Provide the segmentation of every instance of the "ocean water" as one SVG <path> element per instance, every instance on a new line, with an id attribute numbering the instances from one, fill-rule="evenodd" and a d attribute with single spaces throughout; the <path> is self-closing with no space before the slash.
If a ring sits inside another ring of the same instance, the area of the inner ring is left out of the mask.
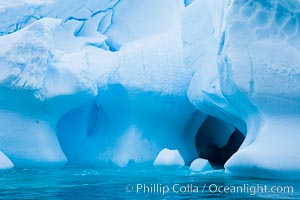
<path id="1" fill-rule="evenodd" d="M 69 167 L 55 169 L 16 169 L 0 172 L 0 199 L 94 199 L 300 199 L 300 184 L 298 181 L 280 180 L 269 180 L 234 177 L 225 174 L 223 170 L 212 171 L 205 174 L 195 173 L 186 168 L 180 169 L 161 169 L 157 168 L 141 169 L 95 169 L 97 168 L 88 169 Z M 286 187 L 290 186 L 290 192 Z"/>

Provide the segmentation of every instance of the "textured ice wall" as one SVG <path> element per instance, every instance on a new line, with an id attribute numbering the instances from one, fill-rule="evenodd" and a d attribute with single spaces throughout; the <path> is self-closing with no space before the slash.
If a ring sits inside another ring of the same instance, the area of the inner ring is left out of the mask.
<path id="1" fill-rule="evenodd" d="M 52 19 L 43 19 L 15 33 L 0 37 L 0 44 L 3 48 L 0 51 L 0 63 L 1 67 L 0 80 L 0 85 L 1 96 L 0 100 L 1 136 L 1 150 L 13 161 L 16 166 L 35 166 L 62 165 L 66 162 L 66 158 L 61 150 L 59 143 L 56 137 L 56 126 L 59 119 L 63 113 L 93 97 L 95 93 L 96 86 L 92 80 L 86 75 L 88 66 L 83 64 L 76 67 L 72 66 L 72 61 L 79 57 L 71 54 L 64 54 L 52 43 L 56 39 L 55 33 L 60 25 L 60 20 Z"/>
<path id="2" fill-rule="evenodd" d="M 195 110 L 188 100 L 186 93 L 192 74 L 190 70 L 186 69 L 183 62 L 181 41 L 179 36 L 167 33 L 128 44 L 120 49 L 116 54 L 119 59 L 119 65 L 109 74 L 107 83 L 98 87 L 99 92 L 95 101 L 74 110 L 63 116 L 58 125 L 58 135 L 63 149 L 69 159 L 70 163 L 85 165 L 106 165 L 112 163 L 121 166 L 126 166 L 129 162 L 138 163 L 152 163 L 159 151 L 164 148 L 179 149 L 187 161 L 197 157 L 194 141 L 194 136 L 197 130 L 190 130 L 189 120 L 201 120 L 201 115 L 193 116 Z"/>
<path id="3" fill-rule="evenodd" d="M 186 93 L 193 70 L 184 67 L 180 25 L 181 12 L 184 7 L 184 1 L 137 1 L 133 0 L 121 1 L 104 1 L 100 3 L 93 1 L 23 1 L 19 0 L 7 3 L 1 2 L 1 16 L 5 16 L 0 28 L 2 46 L 8 46 L 1 50 L 1 63 L 4 69 L 1 74 L 1 82 L 3 99 L 1 116 L 3 120 L 1 149 L 9 156 L 17 167 L 60 165 L 66 163 L 66 156 L 70 164 L 91 165 L 104 165 L 113 163 L 120 166 L 126 166 L 129 162 L 152 163 L 157 153 L 163 148 L 178 148 L 189 161 L 197 157 L 193 136 L 186 136 L 197 131 L 188 125 L 190 120 L 202 120 L 201 114 L 194 115 L 195 110 L 189 102 Z M 59 143 L 55 134 L 58 133 Z M 14 129 L 10 127 L 17 124 Z"/>
<path id="4" fill-rule="evenodd" d="M 233 174 L 247 176 L 294 178 L 299 177 L 299 151 L 296 143 L 299 139 L 300 89 L 299 84 L 299 49 L 297 43 L 299 39 L 298 25 L 299 13 L 299 1 L 247 1 L 237 0 L 227 2 L 197 1 L 189 6 L 185 11 L 183 24 L 184 34 L 183 40 L 190 42 L 185 44 L 185 52 L 187 52 L 186 65 L 199 67 L 191 83 L 188 94 L 191 101 L 198 109 L 233 125 L 245 134 L 246 138 L 241 148 L 225 165 L 226 171 Z M 198 32 L 188 32 L 192 26 L 188 24 L 193 20 L 199 22 Z M 215 13 L 217 8 L 209 9 L 213 5 L 221 5 L 219 15 Z M 198 56 L 192 53 L 197 48 Z M 205 14 L 196 11 L 205 10 Z"/>
<path id="5" fill-rule="evenodd" d="M 300 3 L 297 1 L 283 1 L 235 1 L 231 4 L 225 29 L 225 40 L 221 58 L 220 68 L 223 88 L 223 93 L 230 97 L 230 102 L 235 104 L 237 108 L 243 115 L 248 127 L 248 135 L 243 148 L 227 163 L 226 168 L 228 172 L 241 175 L 267 177 L 300 178 L 300 162 L 299 158 L 300 152 L 296 142 L 300 139 L 299 131 L 300 125 L 300 66 L 300 54 L 298 42 L 300 38 L 299 31 L 299 19 Z M 258 109 L 247 110 L 243 104 L 239 104 L 234 97 L 238 92 L 249 99 L 248 105 L 252 104 Z M 251 122 L 256 119 L 261 116 L 262 122 Z M 259 130 L 253 127 L 260 125 Z"/>

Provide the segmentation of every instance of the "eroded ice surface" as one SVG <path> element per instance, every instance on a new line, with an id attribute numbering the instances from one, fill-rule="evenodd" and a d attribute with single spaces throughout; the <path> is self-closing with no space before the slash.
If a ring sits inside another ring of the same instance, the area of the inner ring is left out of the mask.
<path id="1" fill-rule="evenodd" d="M 213 31 L 208 35 L 204 32 L 204 36 L 214 41 L 216 34 L 220 34 L 217 40 L 218 44 L 214 46 L 213 51 L 209 51 L 210 47 L 197 45 L 197 48 L 206 53 L 202 56 L 194 57 L 192 53 L 186 60 L 191 60 L 195 63 L 199 62 L 203 67 L 199 68 L 191 83 L 188 94 L 191 101 L 196 107 L 208 114 L 223 120 L 233 125 L 246 135 L 246 139 L 238 152 L 226 163 L 225 168 L 227 172 L 244 176 L 275 177 L 294 178 L 299 176 L 299 153 L 294 142 L 299 140 L 299 115 L 300 111 L 299 62 L 299 50 L 296 43 L 299 38 L 298 29 L 299 1 L 232 1 L 223 8 L 224 17 L 208 24 L 207 27 L 213 30 L 221 30 L 217 33 Z M 210 1 L 199 1 L 190 6 L 191 13 L 186 10 L 186 17 L 200 15 L 192 11 L 197 5 L 198 9 L 206 9 Z M 207 62 L 203 64 L 207 57 L 214 58 L 217 56 L 215 63 Z M 195 37 L 195 42 L 189 42 L 193 45 L 185 45 L 189 49 L 194 49 L 197 41 Z M 198 16 L 198 20 L 205 20 L 204 16 Z M 210 16 L 218 16 L 212 11 Z M 199 32 L 198 38 L 203 35 Z"/>
<path id="2" fill-rule="evenodd" d="M 152 164 L 158 154 L 165 148 L 178 149 L 183 159 L 172 163 L 189 164 L 200 156 L 208 157 L 210 161 L 218 159 L 224 160 L 226 173 L 244 176 L 291 178 L 300 178 L 300 151 L 296 144 L 299 140 L 300 112 L 299 22 L 300 4 L 297 0 L 262 1 L 248 0 L 221 1 L 217 0 L 107 0 L 99 2 L 94 1 L 46 0 L 15 0 L 0 2 L 0 149 L 7 157 L 0 158 L 11 167 L 8 158 L 16 167 L 61 166 L 66 164 L 106 166 L 116 165 L 122 167 L 132 164 Z M 168 154 L 158 159 L 164 164 L 173 157 Z M 195 144 L 203 145 L 197 148 Z"/>

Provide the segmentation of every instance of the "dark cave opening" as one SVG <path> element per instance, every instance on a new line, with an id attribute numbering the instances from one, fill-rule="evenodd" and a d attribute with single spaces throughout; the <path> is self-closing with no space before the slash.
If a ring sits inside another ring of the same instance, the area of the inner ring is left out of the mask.
<path id="1" fill-rule="evenodd" d="M 238 129 L 231 125 L 225 122 L 211 116 L 208 116 L 207 118 L 198 130 L 195 139 L 195 143 L 199 157 L 208 160 L 213 167 L 218 169 L 223 168 L 228 159 L 236 152 L 244 141 L 245 137 Z"/>

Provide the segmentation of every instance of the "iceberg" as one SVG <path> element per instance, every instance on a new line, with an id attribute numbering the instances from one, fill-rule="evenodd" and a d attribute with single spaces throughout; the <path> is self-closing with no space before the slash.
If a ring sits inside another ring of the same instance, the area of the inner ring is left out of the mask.
<path id="1" fill-rule="evenodd" d="M 0 170 L 5 170 L 10 169 L 14 167 L 14 165 L 8 157 L 0 151 Z"/>
<path id="2" fill-rule="evenodd" d="M 212 166 L 210 165 L 209 161 L 204 159 L 199 158 L 195 160 L 190 164 L 190 170 L 198 172 L 204 172 L 208 171 L 213 170 Z"/>
<path id="3" fill-rule="evenodd" d="M 153 165 L 156 166 L 173 167 L 182 167 L 186 164 L 185 163 L 179 151 L 177 150 L 172 150 L 165 148 L 162 150 L 161 150 L 154 161 Z"/>
<path id="4" fill-rule="evenodd" d="M 85 2 L 41 1 L 19 1 L 12 3 L 1 3 L 2 15 L 24 11 L 24 16 L 10 16 L 1 27 L 1 38 L 2 46 L 6 46 L 1 53 L 1 65 L 5 67 L 1 74 L 1 86 L 6 89 L 0 94 L 8 95 L 7 102 L 2 104 L 3 123 L 1 129 L 8 131 L 3 132 L 3 150 L 17 167 L 62 165 L 66 163 L 82 165 L 112 165 L 125 166 L 130 162 L 152 162 L 158 152 L 163 146 L 181 148 L 191 160 L 197 155 L 192 138 L 182 138 L 183 132 L 189 132 L 187 125 L 195 110 L 188 100 L 186 92 L 193 71 L 184 67 L 180 30 L 180 14 L 185 4 L 180 1 L 165 1 L 161 3 L 157 1 L 138 1 L 130 7 L 126 1 L 105 1 L 98 5 L 90 1 Z M 133 16 L 128 16 L 128 8 L 140 12 L 131 12 Z M 14 129 L 10 128 L 14 122 L 18 124 Z M 163 11 L 167 8 L 171 11 L 167 14 Z M 174 120 L 179 123 L 173 127 Z M 173 139 L 169 140 L 171 133 Z M 154 16 L 152 10 L 156 10 Z"/>
<path id="5" fill-rule="evenodd" d="M 199 20 L 197 22 L 205 26 L 198 30 L 197 34 L 189 32 L 191 24 L 183 23 L 187 42 L 185 46 L 187 54 L 187 65 L 200 65 L 192 80 L 188 92 L 188 96 L 195 107 L 208 115 L 230 124 L 244 134 L 245 140 L 237 152 L 226 162 L 225 167 L 226 172 L 235 175 L 265 178 L 299 178 L 299 150 L 294 142 L 298 140 L 299 116 L 300 88 L 298 84 L 299 80 L 299 53 L 296 44 L 299 38 L 296 33 L 297 25 L 297 19 L 294 14 L 300 5 L 298 1 L 232 1 L 228 4 L 221 2 L 216 2 L 216 8 L 212 7 L 213 1 L 197 1 L 186 8 L 184 21 Z M 199 53 L 203 51 L 203 56 L 198 56 L 191 53 L 197 48 Z M 205 10 L 205 14 L 201 14 L 195 10 Z M 220 15 L 214 13 L 220 7 Z"/>
<path id="6" fill-rule="evenodd" d="M 0 112 L 1 123 L 0 128 L 2 130 L 0 134 L 2 139 L 0 142 L 3 152 L 13 161 L 15 165 L 20 167 L 33 166 L 64 165 L 67 162 L 64 154 L 61 150 L 59 142 L 56 136 L 56 126 L 62 114 L 76 106 L 95 96 L 95 86 L 92 80 L 86 76 L 86 70 L 79 67 L 86 67 L 85 65 L 79 66 L 77 69 L 69 68 L 72 64 L 68 58 L 70 56 L 74 58 L 79 55 L 68 54 L 62 55 L 53 45 L 54 33 L 60 24 L 60 20 L 45 18 L 15 33 L 0 37 L 0 45 L 4 47 L 0 51 L 0 61 L 2 68 L 0 76 L 1 105 Z M 67 66 L 65 62 L 69 63 Z"/>
<path id="7" fill-rule="evenodd" d="M 246 16 L 250 13 L 254 13 L 249 21 L 244 17 L 239 20 L 232 20 L 237 17 L 233 14 L 236 10 L 237 2 L 229 12 L 228 24 L 225 30 L 227 34 L 221 66 L 225 72 L 230 69 L 231 73 L 227 73 L 223 84 L 230 82 L 231 83 L 226 85 L 223 90 L 227 95 L 231 94 L 238 89 L 242 98 L 246 97 L 245 106 L 236 104 L 236 108 L 242 112 L 247 126 L 247 136 L 241 150 L 228 161 L 226 168 L 228 172 L 239 175 L 256 176 L 264 178 L 270 178 L 276 176 L 283 178 L 299 178 L 299 151 L 296 147 L 295 141 L 299 139 L 297 132 L 299 129 L 300 98 L 299 75 L 299 51 L 297 45 L 299 37 L 296 33 L 298 18 L 294 15 L 300 7 L 299 1 L 277 1 L 265 3 L 256 3 L 254 7 L 244 3 L 244 11 L 240 14 Z M 260 152 L 253 152 L 253 148 Z M 243 41 L 236 44 L 237 40 Z M 277 144 L 276 147 L 271 144 Z M 285 22 L 283 18 L 287 18 Z"/>
<path id="8" fill-rule="evenodd" d="M 129 163 L 152 163 L 160 149 L 167 148 L 178 148 L 187 159 L 192 161 L 197 155 L 193 136 L 185 138 L 184 134 L 195 134 L 193 129 L 188 124 L 190 120 L 201 120 L 202 114 L 195 115 L 195 110 L 188 100 L 186 93 L 192 73 L 184 67 L 180 38 L 169 33 L 165 33 L 131 43 L 122 47 L 119 51 L 114 53 L 118 58 L 116 65 L 107 76 L 106 81 L 98 84 L 98 94 L 95 99 L 63 115 L 58 124 L 57 133 L 61 146 L 71 164 L 104 166 L 109 165 L 125 166 Z"/>
<path id="9" fill-rule="evenodd" d="M 105 0 L 100 2 L 74 0 L 14 0 L 0 3 L 0 152 L 1 168 L 63 166 L 67 163 L 80 166 L 114 166 L 123 167 L 144 164 L 184 166 L 191 163 L 191 169 L 205 170 L 211 167 L 224 168 L 227 174 L 264 178 L 300 178 L 300 151 L 297 147 L 300 117 L 299 16 L 300 2 L 290 0 L 267 1 L 245 0 L 222 1 L 218 0 Z"/>

